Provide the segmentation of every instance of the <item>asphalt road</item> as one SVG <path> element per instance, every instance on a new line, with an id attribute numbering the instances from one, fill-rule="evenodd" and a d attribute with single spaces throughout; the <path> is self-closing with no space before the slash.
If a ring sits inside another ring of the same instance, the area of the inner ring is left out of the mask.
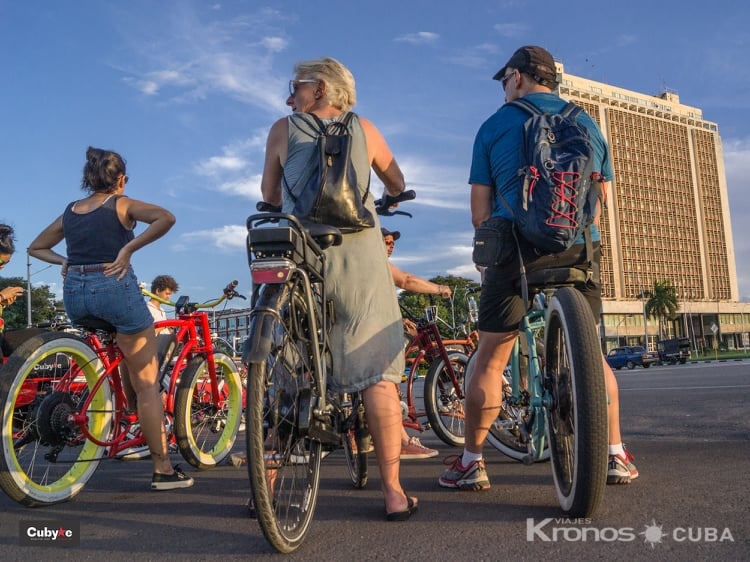
<path id="1" fill-rule="evenodd" d="M 524 466 L 489 448 L 485 450 L 492 489 L 479 493 L 444 490 L 437 485 L 444 455 L 455 453 L 429 432 L 422 435 L 423 442 L 441 450 L 440 458 L 402 463 L 402 481 L 409 493 L 420 498 L 419 512 L 406 523 L 386 523 L 377 470 L 373 465 L 366 490 L 351 489 L 340 451 L 325 459 L 315 523 L 305 543 L 289 560 L 523 560 L 541 557 L 620 560 L 750 560 L 750 524 L 747 519 L 750 491 L 750 361 L 617 371 L 621 392 L 622 425 L 627 446 L 636 456 L 641 477 L 629 486 L 608 487 L 598 515 L 589 521 L 565 521 L 557 505 L 549 463 Z M 106 461 L 74 501 L 45 508 L 27 509 L 0 495 L 0 560 L 223 560 L 280 558 L 265 541 L 257 522 L 247 519 L 244 505 L 249 493 L 246 472 L 228 465 L 206 472 L 191 472 L 197 483 L 192 489 L 158 493 L 149 491 L 150 462 Z M 46 522 L 80 525 L 80 547 L 20 545 L 19 524 Z"/>

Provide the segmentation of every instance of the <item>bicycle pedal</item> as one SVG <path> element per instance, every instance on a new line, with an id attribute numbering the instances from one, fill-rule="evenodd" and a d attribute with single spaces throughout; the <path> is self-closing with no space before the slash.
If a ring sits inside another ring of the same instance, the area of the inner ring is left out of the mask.
<path id="1" fill-rule="evenodd" d="M 325 446 L 329 446 L 338 447 L 341 442 L 341 438 L 340 433 L 336 431 L 331 427 L 319 422 L 314 422 L 309 429 L 308 436 L 321 442 Z"/>

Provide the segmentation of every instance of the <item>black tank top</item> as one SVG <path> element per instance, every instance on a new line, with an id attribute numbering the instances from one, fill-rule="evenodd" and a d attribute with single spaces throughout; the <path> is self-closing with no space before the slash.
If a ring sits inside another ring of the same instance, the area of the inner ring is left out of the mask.
<path id="1" fill-rule="evenodd" d="M 132 229 L 127 229 L 121 224 L 116 211 L 116 202 L 121 196 L 111 196 L 101 206 L 85 214 L 79 214 L 71 211 L 75 202 L 69 204 L 63 213 L 62 222 L 65 240 L 67 245 L 67 255 L 69 265 L 87 265 L 113 262 L 122 247 L 135 237 Z"/>

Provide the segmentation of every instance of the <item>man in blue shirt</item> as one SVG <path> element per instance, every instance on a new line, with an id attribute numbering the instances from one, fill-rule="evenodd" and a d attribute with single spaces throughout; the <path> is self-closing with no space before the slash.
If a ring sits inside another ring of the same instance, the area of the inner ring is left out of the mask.
<path id="1" fill-rule="evenodd" d="M 520 274 L 519 259 L 515 251 L 510 263 L 485 269 L 479 312 L 479 346 L 476 352 L 474 372 L 466 392 L 466 438 L 464 451 L 439 479 L 440 486 L 465 490 L 484 490 L 490 487 L 482 455 L 483 445 L 489 428 L 497 417 L 502 399 L 502 373 L 510 357 L 519 324 L 526 311 L 517 287 Z M 472 222 L 475 228 L 491 217 L 512 218 L 498 196 L 499 191 L 511 209 L 515 207 L 519 194 L 520 147 L 523 143 L 523 125 L 530 115 L 522 109 L 506 103 L 482 124 L 476 136 L 470 173 Z M 501 82 L 507 102 L 523 97 L 545 112 L 559 113 L 567 102 L 553 92 L 557 86 L 557 73 L 552 55 L 538 46 L 524 46 L 517 50 L 508 62 L 493 78 Z M 608 397 L 609 459 L 607 483 L 612 484 L 627 484 L 639 475 L 632 457 L 622 446 L 619 422 L 619 400 L 617 382 L 611 369 L 602 356 Z M 606 202 L 606 193 L 614 174 L 606 141 L 594 120 L 584 112 L 579 112 L 578 120 L 589 132 L 594 151 L 594 171 L 601 182 L 602 200 Z M 526 271 L 550 266 L 550 259 L 559 266 L 579 264 L 587 251 L 582 237 L 580 241 L 564 252 L 550 256 L 538 256 L 529 248 L 521 247 Z M 601 286 L 599 278 L 600 246 L 599 210 L 591 230 L 593 246 L 593 279 L 581 290 L 591 307 L 594 318 L 599 318 L 601 309 Z"/>

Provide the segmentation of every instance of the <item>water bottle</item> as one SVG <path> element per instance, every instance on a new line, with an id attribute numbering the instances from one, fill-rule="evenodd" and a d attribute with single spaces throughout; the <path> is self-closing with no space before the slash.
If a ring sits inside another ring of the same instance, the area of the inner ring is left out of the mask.
<path id="1" fill-rule="evenodd" d="M 477 323 L 479 315 L 478 314 L 478 306 L 473 296 L 468 297 L 468 308 L 469 320 L 473 323 Z"/>

